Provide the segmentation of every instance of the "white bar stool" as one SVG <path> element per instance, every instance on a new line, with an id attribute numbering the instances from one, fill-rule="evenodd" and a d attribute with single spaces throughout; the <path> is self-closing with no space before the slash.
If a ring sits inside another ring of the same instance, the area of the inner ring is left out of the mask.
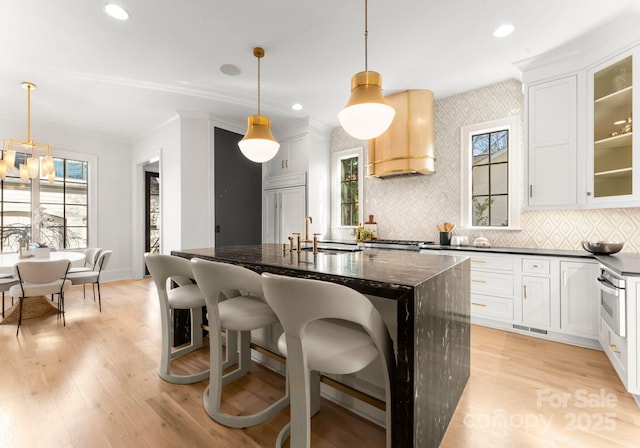
<path id="1" fill-rule="evenodd" d="M 236 428 L 243 428 L 260 424 L 272 417 L 289 404 L 289 397 L 287 393 L 281 398 L 257 413 L 249 415 L 233 415 L 223 412 L 220 407 L 223 386 L 241 377 L 249 372 L 251 359 L 251 331 L 278 323 L 278 318 L 265 301 L 263 297 L 261 276 L 255 272 L 240 266 L 194 258 L 192 264 L 194 276 L 206 300 L 209 327 L 210 351 L 210 372 L 209 385 L 203 395 L 203 403 L 206 411 L 213 420 L 226 426 Z M 238 367 L 224 375 L 222 371 L 231 365 L 236 357 L 232 350 L 239 350 Z M 222 362 L 223 330 L 227 331 L 227 363 Z M 234 339 L 239 336 L 239 349 L 234 343 Z M 230 291 L 235 291 L 235 295 L 230 297 Z M 222 294 L 228 298 L 221 301 Z M 242 296 L 237 291 L 243 291 Z"/>
<path id="2" fill-rule="evenodd" d="M 177 384 L 190 384 L 202 381 L 209 376 L 209 369 L 189 375 L 180 375 L 171 373 L 171 362 L 203 346 L 202 327 L 202 308 L 206 304 L 198 285 L 189 281 L 193 276 L 190 261 L 184 258 L 168 255 L 146 253 L 145 262 L 156 286 L 160 303 L 162 330 L 161 358 L 158 367 L 158 375 L 166 381 Z M 190 329 L 191 337 L 190 344 L 172 352 L 173 328 L 173 309 L 190 309 L 191 323 Z M 166 284 L 170 281 L 177 283 L 178 287 L 168 289 Z"/>
<path id="3" fill-rule="evenodd" d="M 276 442 L 276 447 L 280 447 L 290 433 L 290 446 L 297 448 L 310 447 L 310 420 L 314 412 L 314 395 L 319 393 L 314 376 L 316 372 L 335 374 L 347 374 L 359 371 L 379 357 L 382 364 L 386 394 L 386 445 L 391 448 L 391 397 L 390 382 L 395 366 L 395 360 L 391 338 L 380 314 L 365 296 L 345 286 L 327 282 L 263 273 L 263 289 L 266 300 L 281 321 L 284 331 L 278 342 L 278 348 L 287 358 L 291 402 L 290 423 L 282 429 Z"/>

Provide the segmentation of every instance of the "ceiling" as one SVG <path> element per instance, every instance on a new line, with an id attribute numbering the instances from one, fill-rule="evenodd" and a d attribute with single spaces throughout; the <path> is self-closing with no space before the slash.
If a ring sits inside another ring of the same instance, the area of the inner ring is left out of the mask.
<path id="1" fill-rule="evenodd" d="M 352 74 L 364 70 L 364 0 L 297 1 L 293 0 L 114 0 L 130 12 L 130 20 L 121 23 L 103 14 L 104 0 L 13 0 L 0 3 L 0 116 L 26 121 L 26 91 L 19 86 L 22 81 L 33 81 L 39 86 L 32 94 L 32 137 L 37 141 L 38 125 L 69 127 L 133 141 L 175 116 L 176 111 L 204 111 L 243 129 L 248 115 L 257 113 L 257 61 L 251 52 L 254 46 L 263 46 L 266 54 L 261 63 L 261 112 L 271 117 L 277 139 L 279 128 L 308 116 L 333 127 L 338 125 L 337 114 L 348 98 Z M 432 89 L 437 99 L 520 75 L 512 63 L 545 52 L 620 14 L 639 9 L 638 0 L 551 0 L 524 1 L 502 0 L 455 0 L 445 1 L 405 0 L 369 0 L 368 68 L 382 73 L 385 93 L 424 88 Z M 506 21 L 516 26 L 513 35 L 500 39 L 493 38 L 492 31 Z M 242 74 L 228 77 L 219 70 L 222 64 L 235 64 Z M 301 112 L 290 109 L 295 102 L 303 105 Z"/>

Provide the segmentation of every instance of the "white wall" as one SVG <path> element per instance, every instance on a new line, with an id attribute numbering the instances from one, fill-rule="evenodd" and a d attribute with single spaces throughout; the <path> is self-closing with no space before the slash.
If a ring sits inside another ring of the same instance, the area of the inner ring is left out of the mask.
<path id="1" fill-rule="evenodd" d="M 132 179 L 129 174 L 130 154 L 128 144 L 122 140 L 104 136 L 89 134 L 80 130 L 69 128 L 56 128 L 37 123 L 32 123 L 31 134 L 34 141 L 51 145 L 55 156 L 56 150 L 97 156 L 97 204 L 89 204 L 97 207 L 97 237 L 95 241 L 90 240 L 88 245 L 113 250 L 112 258 L 103 275 L 105 280 L 131 278 L 131 236 L 130 232 Z M 14 138 L 26 139 L 26 122 L 0 118 L 0 127 L 3 139 Z"/>

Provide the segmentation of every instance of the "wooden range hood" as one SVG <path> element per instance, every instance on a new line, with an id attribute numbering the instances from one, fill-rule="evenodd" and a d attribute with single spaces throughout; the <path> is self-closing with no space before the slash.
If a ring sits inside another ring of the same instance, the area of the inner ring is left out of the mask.
<path id="1" fill-rule="evenodd" d="M 367 177 L 386 177 L 411 174 L 433 174 L 435 170 L 434 161 L 434 105 L 433 92 L 429 90 L 408 90 L 384 97 L 396 111 L 394 120 L 389 128 L 380 136 L 368 142 L 366 173 Z"/>

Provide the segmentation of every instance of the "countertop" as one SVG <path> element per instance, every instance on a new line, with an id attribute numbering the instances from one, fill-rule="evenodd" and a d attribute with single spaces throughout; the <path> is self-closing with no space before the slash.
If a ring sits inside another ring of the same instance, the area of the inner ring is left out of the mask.
<path id="1" fill-rule="evenodd" d="M 442 250 L 468 252 L 484 252 L 488 253 L 544 256 L 567 257 L 598 260 L 597 261 L 619 275 L 628 276 L 640 276 L 640 254 L 634 253 L 619 253 L 612 255 L 595 255 L 583 250 L 573 250 L 541 248 L 499 247 L 490 247 L 486 248 L 470 246 L 445 246 L 437 244 L 430 244 L 422 246 L 425 254 L 430 250 L 435 251 Z M 321 242 L 356 245 L 354 241 L 326 240 Z M 389 249 L 381 249 L 381 251 L 389 251 Z"/>
<path id="2" fill-rule="evenodd" d="M 200 256 L 207 258 L 238 263 L 253 267 L 258 271 L 270 266 L 280 271 L 292 270 L 299 271 L 307 271 L 310 277 L 322 278 L 322 276 L 338 277 L 367 282 L 376 287 L 391 290 L 408 290 L 461 262 L 457 257 L 447 257 L 415 251 L 385 250 L 370 249 L 352 252 L 344 251 L 330 253 L 322 252 L 315 254 L 311 251 L 291 252 L 284 253 L 280 245 L 266 244 L 263 245 L 229 246 L 214 248 L 203 248 L 173 251 L 172 254 L 189 258 Z"/>

